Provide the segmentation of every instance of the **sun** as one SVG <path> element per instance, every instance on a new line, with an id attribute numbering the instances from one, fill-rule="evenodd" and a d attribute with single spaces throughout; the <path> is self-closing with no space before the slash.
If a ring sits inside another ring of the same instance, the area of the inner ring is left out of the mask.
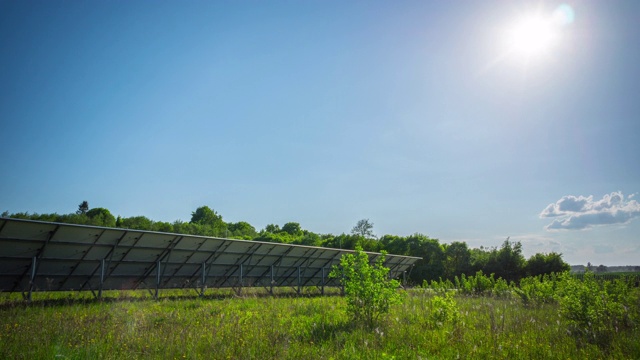
<path id="1" fill-rule="evenodd" d="M 569 5 L 564 4 L 557 7 L 553 12 L 547 13 L 541 9 L 519 14 L 513 18 L 509 25 L 504 28 L 504 40 L 507 54 L 516 59 L 522 60 L 528 63 L 548 57 L 560 46 L 563 29 L 572 22 L 574 17 L 573 10 Z"/>
<path id="2" fill-rule="evenodd" d="M 512 26 L 508 34 L 508 43 L 510 50 L 517 55 L 529 58 L 543 55 L 549 51 L 553 46 L 557 38 L 557 33 L 554 25 L 551 19 L 547 19 L 536 15 L 531 16 L 527 16 L 517 20 Z"/>

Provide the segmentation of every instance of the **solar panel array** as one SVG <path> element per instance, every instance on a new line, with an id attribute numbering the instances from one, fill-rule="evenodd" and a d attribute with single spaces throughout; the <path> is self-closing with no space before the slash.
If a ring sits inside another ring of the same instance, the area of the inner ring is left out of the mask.
<path id="1" fill-rule="evenodd" d="M 22 292 L 30 295 L 32 291 L 57 291 L 90 290 L 100 297 L 102 290 L 153 289 L 157 290 L 172 288 L 193 288 L 203 293 L 207 288 L 276 287 L 290 286 L 299 290 L 306 286 L 326 287 L 339 285 L 335 279 L 329 279 L 328 275 L 333 265 L 338 264 L 342 255 L 351 251 L 347 250 L 167 233 L 44 222 L 28 220 L 0 218 L 0 292 Z M 420 258 L 387 254 L 384 265 L 390 268 L 390 277 L 399 278 Z M 371 262 L 375 261 L 381 254 L 368 253 Z"/>

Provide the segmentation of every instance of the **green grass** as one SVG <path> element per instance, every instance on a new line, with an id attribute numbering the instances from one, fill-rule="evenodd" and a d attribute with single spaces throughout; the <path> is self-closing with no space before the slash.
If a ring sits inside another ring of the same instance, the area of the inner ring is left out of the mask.
<path id="1" fill-rule="evenodd" d="M 127 359 L 149 358 L 168 359 L 394 359 L 596 359 L 600 358 L 629 359 L 640 358 L 640 332 L 637 326 L 631 331 L 617 334 L 610 352 L 606 353 L 592 345 L 578 348 L 559 315 L 559 307 L 553 304 L 526 308 L 515 298 L 468 297 L 456 295 L 458 322 L 439 324 L 429 320 L 434 293 L 427 290 L 412 291 L 403 304 L 394 307 L 388 317 L 372 330 L 352 325 L 347 317 L 345 299 L 339 296 L 314 296 L 290 297 L 290 292 L 279 291 L 276 296 L 263 296 L 264 292 L 253 290 L 238 298 L 233 291 L 221 291 L 204 298 L 195 297 L 193 292 L 163 292 L 162 299 L 154 300 L 148 292 L 108 292 L 102 301 L 94 301 L 87 294 L 71 293 L 36 293 L 31 304 L 27 305 L 15 294 L 0 294 L 0 359 Z"/>

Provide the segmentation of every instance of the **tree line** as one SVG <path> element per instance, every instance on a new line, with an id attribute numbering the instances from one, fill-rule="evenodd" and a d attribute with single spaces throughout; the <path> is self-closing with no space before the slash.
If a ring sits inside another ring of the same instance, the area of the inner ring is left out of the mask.
<path id="1" fill-rule="evenodd" d="M 384 235 L 378 238 L 373 235 L 373 224 L 367 219 L 360 220 L 348 234 L 343 233 L 339 235 L 315 233 L 304 229 L 296 222 L 289 222 L 282 225 L 270 224 L 260 231 L 246 221 L 227 222 L 214 210 L 207 206 L 198 207 L 192 214 L 189 222 L 178 220 L 172 223 L 152 220 L 144 216 L 116 217 L 107 209 L 102 207 L 90 208 L 87 201 L 83 201 L 75 213 L 65 214 L 10 213 L 5 211 L 1 217 L 130 229 L 229 238 L 234 239 L 347 249 L 361 248 L 365 251 L 378 252 L 384 251 L 391 254 L 422 257 L 407 274 L 407 280 L 411 283 L 418 285 L 426 281 L 453 279 L 462 275 L 472 275 L 479 271 L 510 281 L 517 281 L 523 277 L 567 271 L 571 269 L 559 253 L 538 253 L 526 259 L 522 253 L 522 246 L 520 242 L 511 242 L 508 237 L 500 247 L 484 248 L 469 248 L 465 242 L 442 243 L 438 240 L 419 233 L 408 236 Z"/>

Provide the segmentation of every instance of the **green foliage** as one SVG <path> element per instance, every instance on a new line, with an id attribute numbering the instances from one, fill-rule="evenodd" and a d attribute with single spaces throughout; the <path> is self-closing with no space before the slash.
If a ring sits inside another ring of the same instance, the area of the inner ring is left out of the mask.
<path id="1" fill-rule="evenodd" d="M 370 238 L 374 236 L 372 231 L 373 227 L 373 223 L 370 222 L 369 219 L 363 219 L 358 221 L 356 225 L 352 228 L 351 232 L 353 235 L 357 235 L 362 237 L 365 238 Z"/>
<path id="2" fill-rule="evenodd" d="M 122 218 L 120 220 L 120 225 L 119 227 L 127 229 L 140 230 L 151 230 L 153 226 L 153 221 L 148 218 L 144 216 L 132 216 L 134 217 Z"/>
<path id="3" fill-rule="evenodd" d="M 321 237 L 317 234 L 309 232 L 301 237 L 293 241 L 292 244 L 302 245 L 309 246 L 321 246 L 322 242 L 322 241 Z"/>
<path id="4" fill-rule="evenodd" d="M 499 249 L 495 254 L 495 256 L 491 257 L 488 266 L 487 272 L 495 273 L 497 277 L 502 278 L 508 281 L 518 281 L 524 274 L 524 270 L 525 260 L 522 254 L 522 246 L 520 242 L 511 243 L 508 237 Z"/>
<path id="5" fill-rule="evenodd" d="M 272 233 L 276 233 L 281 231 L 279 225 L 275 224 L 269 224 L 265 227 L 264 231 L 267 232 Z"/>
<path id="6" fill-rule="evenodd" d="M 151 228 L 152 231 L 163 232 L 169 233 L 174 231 L 173 228 L 172 224 L 167 222 L 153 222 Z"/>
<path id="7" fill-rule="evenodd" d="M 282 231 L 287 233 L 291 235 L 302 235 L 302 230 L 300 224 L 296 222 L 289 222 L 285 224 L 284 224 L 282 228 Z"/>
<path id="8" fill-rule="evenodd" d="M 86 216 L 91 220 L 91 225 L 110 227 L 115 227 L 116 223 L 116 219 L 110 212 L 110 211 L 104 208 L 94 208 L 86 212 Z"/>
<path id="9" fill-rule="evenodd" d="M 460 313 L 452 292 L 447 292 L 442 296 L 434 296 L 431 301 L 431 309 L 429 315 L 429 321 L 433 327 L 441 327 L 447 324 L 457 324 L 460 317 Z"/>
<path id="10" fill-rule="evenodd" d="M 638 315 L 637 298 L 632 295 L 632 290 L 624 281 L 618 280 L 611 282 L 600 282 L 596 280 L 592 272 L 587 272 L 583 279 L 577 279 L 565 273 L 559 295 L 560 311 L 568 326 L 568 330 L 575 340 L 578 346 L 583 346 L 587 344 L 594 344 L 605 351 L 609 351 L 614 337 L 620 332 L 631 329 L 638 322 Z"/>
<path id="11" fill-rule="evenodd" d="M 222 217 L 213 210 L 207 206 L 202 206 L 198 208 L 192 214 L 191 220 L 190 222 L 195 224 L 206 225 L 214 227 L 219 227 L 223 224 Z"/>
<path id="12" fill-rule="evenodd" d="M 538 253 L 530 257 L 525 266 L 525 272 L 527 276 L 535 276 L 544 274 L 561 273 L 570 270 L 570 266 L 562 260 L 561 254 L 551 252 L 553 253 L 546 254 Z"/>
<path id="13" fill-rule="evenodd" d="M 153 300 L 147 290 L 104 292 L 107 301 L 93 301 L 89 292 L 55 293 L 35 292 L 33 305 L 24 305 L 19 294 L 14 294 L 12 304 L 7 299 L 10 294 L 0 292 L 0 359 L 194 359 L 422 359 L 640 359 L 640 328 L 636 327 L 615 333 L 610 347 L 606 352 L 594 345 L 576 346 L 574 338 L 567 332 L 557 304 L 529 307 L 514 299 L 453 296 L 457 310 L 458 320 L 445 320 L 440 327 L 429 319 L 436 308 L 446 308 L 447 295 L 439 295 L 439 301 L 429 292 L 421 290 L 411 291 L 402 304 L 392 307 L 387 318 L 372 329 L 352 326 L 344 299 L 336 296 L 288 297 L 294 290 L 275 297 L 265 296 L 264 289 L 254 289 L 243 298 L 234 296 L 232 291 L 223 289 L 211 290 L 212 297 L 199 298 L 186 289 L 162 292 L 159 300 Z"/>
<path id="14" fill-rule="evenodd" d="M 473 295 L 486 295 L 491 294 L 494 288 L 496 281 L 493 273 L 489 276 L 485 275 L 480 269 L 476 274 L 468 277 L 463 274 L 461 276 L 458 280 L 457 276 L 454 280 L 456 286 L 462 294 Z"/>
<path id="15" fill-rule="evenodd" d="M 249 240 L 254 239 L 257 235 L 256 229 L 251 225 L 248 222 L 242 221 L 235 223 L 228 223 L 227 228 L 229 232 L 229 237 L 242 239 Z"/>
<path id="16" fill-rule="evenodd" d="M 406 238 L 406 255 L 421 257 L 422 259 L 416 262 L 409 276 L 411 282 L 415 284 L 420 284 L 424 280 L 436 280 L 444 276 L 445 270 L 445 256 L 443 248 L 437 239 L 431 239 L 421 234 L 415 234 Z"/>
<path id="17" fill-rule="evenodd" d="M 398 290 L 400 284 L 397 280 L 389 279 L 389 269 L 384 266 L 384 254 L 378 257 L 375 263 L 371 265 L 367 254 L 358 246 L 353 254 L 346 254 L 342 256 L 339 267 L 335 266 L 330 274 L 330 278 L 338 278 L 343 286 L 347 304 L 347 311 L 357 323 L 372 327 L 376 324 L 381 315 L 388 314 L 391 305 L 402 303 L 404 294 Z"/>
<path id="18" fill-rule="evenodd" d="M 448 279 L 443 280 L 441 277 L 438 281 L 433 279 L 430 283 L 426 280 L 423 281 L 422 288 L 434 290 L 436 293 L 445 294 L 453 289 L 456 289 L 456 287 L 452 281 Z"/>
<path id="19" fill-rule="evenodd" d="M 444 252 L 445 260 L 445 274 L 446 278 L 452 279 L 456 276 L 460 276 L 462 274 L 466 274 L 470 272 L 472 267 L 471 260 L 471 254 L 465 242 L 452 242 L 451 244 L 447 245 Z"/>
<path id="20" fill-rule="evenodd" d="M 557 274 L 553 273 L 524 278 L 520 280 L 519 287 L 514 288 L 515 293 L 519 296 L 524 306 L 541 306 L 545 304 L 556 303 L 556 292 L 559 286 L 559 278 Z"/>
<path id="21" fill-rule="evenodd" d="M 497 297 L 509 297 L 512 293 L 512 289 L 514 288 L 514 284 L 513 282 L 509 283 L 504 279 L 500 278 L 497 278 L 493 284 L 492 294 Z"/>
<path id="22" fill-rule="evenodd" d="M 463 274 L 459 277 L 455 276 L 453 282 L 448 279 L 443 280 L 441 277 L 438 281 L 432 280 L 431 282 L 423 281 L 423 287 L 432 289 L 439 293 L 445 293 L 450 290 L 457 289 L 460 294 L 474 296 L 484 296 L 507 297 L 511 295 L 514 285 L 501 278 L 496 279 L 493 274 L 487 276 L 480 270 L 475 275 L 467 276 Z"/>
<path id="23" fill-rule="evenodd" d="M 89 205 L 87 201 L 83 201 L 79 206 L 77 211 L 76 212 L 77 215 L 85 215 L 89 209 Z"/>

